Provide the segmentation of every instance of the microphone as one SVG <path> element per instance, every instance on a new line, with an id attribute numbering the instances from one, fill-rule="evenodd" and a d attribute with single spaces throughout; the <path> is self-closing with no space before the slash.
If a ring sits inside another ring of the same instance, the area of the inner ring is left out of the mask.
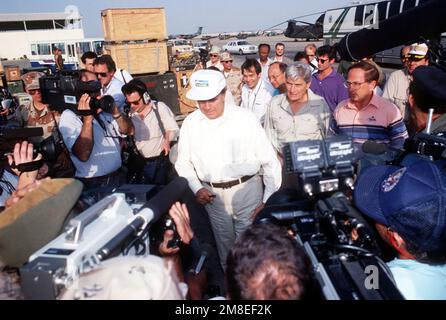
<path id="1" fill-rule="evenodd" d="M 365 57 L 371 56 L 379 52 L 402 45 L 406 43 L 417 41 L 420 37 L 428 39 L 437 37 L 446 30 L 446 19 L 444 19 L 446 12 L 446 2 L 443 0 L 431 0 L 417 7 L 408 10 L 401 14 L 380 22 L 376 29 L 364 29 L 351 33 L 346 36 L 336 45 L 337 51 L 342 60 L 353 61 L 359 60 Z M 428 21 L 425 20 L 428 16 Z"/>
<path id="2" fill-rule="evenodd" d="M 140 212 L 147 208 L 153 211 L 153 221 L 157 221 L 163 214 L 167 212 L 174 203 L 180 199 L 188 188 L 188 184 L 187 180 L 183 177 L 178 177 L 166 186 L 152 198 L 141 208 Z"/>

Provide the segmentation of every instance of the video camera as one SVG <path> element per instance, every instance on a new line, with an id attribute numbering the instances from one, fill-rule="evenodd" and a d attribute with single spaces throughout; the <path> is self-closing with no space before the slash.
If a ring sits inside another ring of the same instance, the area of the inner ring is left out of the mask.
<path id="1" fill-rule="evenodd" d="M 286 226 L 294 233 L 297 244 L 303 247 L 311 261 L 316 279 L 320 287 L 321 295 L 328 300 L 362 300 L 399 299 L 403 298 L 393 283 L 392 276 L 385 263 L 380 259 L 381 251 L 375 231 L 354 207 L 346 195 L 354 189 L 354 180 L 357 173 L 357 162 L 352 139 L 338 136 L 321 141 L 305 141 L 288 143 L 283 150 L 286 172 L 297 174 L 300 186 L 290 195 L 289 190 L 280 190 L 269 199 L 265 208 L 259 215 L 256 223 L 273 223 Z M 368 278 L 370 270 L 376 271 L 379 276 L 374 282 Z"/>
<path id="2" fill-rule="evenodd" d="M 112 96 L 107 95 L 98 100 L 96 98 L 100 95 L 101 85 L 99 81 L 90 81 L 86 82 L 81 80 L 82 70 L 67 71 L 69 70 L 53 75 L 41 77 L 39 80 L 42 94 L 42 103 L 49 104 L 51 109 L 62 113 L 65 109 L 69 109 L 80 115 L 87 115 L 96 114 L 97 109 L 101 109 L 105 112 L 112 113 L 114 105 L 114 100 Z M 90 111 L 81 111 L 77 110 L 78 104 L 80 99 L 83 94 L 89 94 L 92 99 L 90 101 Z"/>
<path id="3" fill-rule="evenodd" d="M 21 268 L 22 288 L 26 299 L 56 299 L 64 288 L 68 288 L 82 274 L 88 272 L 97 267 L 100 262 L 118 255 L 134 255 L 143 256 L 149 254 L 150 242 L 149 232 L 152 225 L 168 211 L 172 204 L 180 199 L 188 188 L 187 180 L 183 178 L 177 178 L 153 196 L 155 185 L 140 185 L 122 186 L 113 193 L 69 221 L 63 233 L 58 237 L 31 255 L 28 263 Z"/>

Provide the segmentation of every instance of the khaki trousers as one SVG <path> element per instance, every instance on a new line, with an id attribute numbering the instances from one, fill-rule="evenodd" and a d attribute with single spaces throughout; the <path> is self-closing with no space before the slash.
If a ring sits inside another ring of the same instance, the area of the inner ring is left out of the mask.
<path id="1" fill-rule="evenodd" d="M 212 203 L 205 206 L 209 216 L 211 224 L 213 230 L 222 267 L 226 272 L 226 258 L 236 239 L 252 222 L 250 218 L 253 211 L 261 204 L 263 197 L 263 184 L 260 176 L 256 176 L 243 183 L 228 189 L 214 188 L 206 184 L 203 185 L 216 195 Z"/>

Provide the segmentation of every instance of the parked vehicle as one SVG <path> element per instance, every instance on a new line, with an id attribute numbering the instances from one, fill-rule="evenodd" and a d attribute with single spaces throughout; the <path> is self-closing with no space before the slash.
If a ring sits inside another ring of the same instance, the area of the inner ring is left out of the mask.
<path id="1" fill-rule="evenodd" d="M 226 44 L 222 48 L 223 51 L 227 51 L 234 54 L 238 54 L 242 55 L 247 54 L 253 54 L 257 53 L 258 49 L 259 48 L 255 45 L 250 44 L 248 41 L 239 40 L 241 41 L 231 41 Z"/>

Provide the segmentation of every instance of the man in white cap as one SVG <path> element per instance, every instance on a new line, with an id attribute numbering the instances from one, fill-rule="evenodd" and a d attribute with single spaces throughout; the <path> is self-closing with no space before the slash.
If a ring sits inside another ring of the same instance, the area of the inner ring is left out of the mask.
<path id="1" fill-rule="evenodd" d="M 429 49 L 427 45 L 423 43 L 415 43 L 409 46 L 406 46 L 401 49 L 401 58 L 405 68 L 394 72 L 390 75 L 383 91 L 383 97 L 388 99 L 397 106 L 400 110 L 406 125 L 408 124 L 410 118 L 408 102 L 408 91 L 415 69 L 420 66 L 425 66 L 429 65 Z M 409 131 L 413 128 L 408 127 Z"/>
<path id="2" fill-rule="evenodd" d="M 210 57 L 210 59 L 206 64 L 206 68 L 212 67 L 213 66 L 217 68 L 221 71 L 225 70 L 221 62 L 220 61 L 220 55 L 221 49 L 217 46 L 213 46 L 209 53 Z"/>
<path id="3" fill-rule="evenodd" d="M 205 206 L 209 216 L 216 240 L 221 263 L 224 270 L 226 265 L 226 257 L 237 237 L 251 224 L 252 220 L 262 208 L 268 199 L 281 186 L 281 167 L 273 148 L 255 115 L 247 110 L 231 105 L 225 101 L 226 87 L 226 81 L 222 73 L 212 70 L 200 70 L 191 75 L 191 89 L 187 94 L 187 98 L 198 101 L 199 109 L 186 118 L 181 128 L 178 151 L 178 157 L 175 167 L 179 175 L 186 178 L 199 203 Z M 261 167 L 263 171 L 261 177 L 259 173 Z"/>

